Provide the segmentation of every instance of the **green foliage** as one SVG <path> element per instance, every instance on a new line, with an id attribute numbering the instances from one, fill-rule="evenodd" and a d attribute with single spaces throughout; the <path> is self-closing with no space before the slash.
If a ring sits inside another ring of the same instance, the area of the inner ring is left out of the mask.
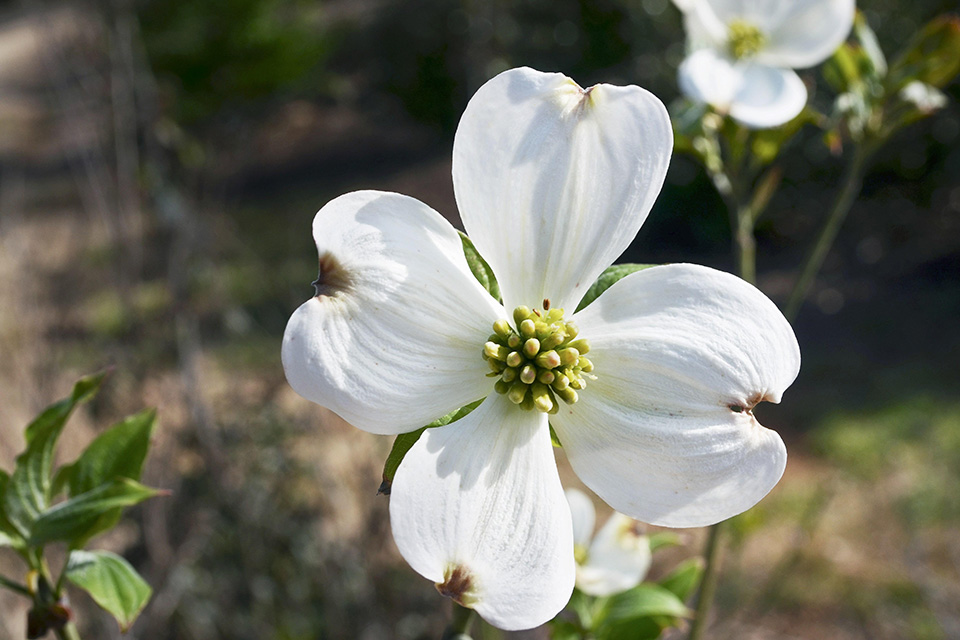
<path id="1" fill-rule="evenodd" d="M 382 481 L 378 493 L 389 495 L 394 476 L 405 455 L 417 441 L 426 429 L 443 426 L 456 421 L 467 415 L 482 403 L 482 399 L 466 405 L 412 432 L 398 435 L 385 463 L 382 476 Z"/>
<path id="2" fill-rule="evenodd" d="M 77 496 L 118 478 L 128 478 L 132 480 L 139 480 L 148 450 L 156 416 L 155 409 L 148 409 L 126 418 L 97 437 L 73 464 L 65 468 L 69 468 L 69 496 Z"/>
<path id="3" fill-rule="evenodd" d="M 6 587 L 34 601 L 28 617 L 29 637 L 38 637 L 69 624 L 70 614 L 62 602 L 63 577 L 88 591 L 95 601 L 114 616 L 125 630 L 133 622 L 149 598 L 151 589 L 124 559 L 105 552 L 88 552 L 79 550 L 90 538 L 111 528 L 118 522 L 123 508 L 131 506 L 162 493 L 139 483 L 155 419 L 155 411 L 147 410 L 127 418 L 98 436 L 74 463 L 53 471 L 54 448 L 68 418 L 77 405 L 90 400 L 98 392 L 106 372 L 80 379 L 71 395 L 45 409 L 25 430 L 26 450 L 18 456 L 12 475 L 0 470 L 0 546 L 13 547 L 27 565 L 33 578 L 29 585 L 22 585 L 0 575 L 0 587 Z M 70 552 L 69 561 L 60 580 L 53 580 L 44 556 L 45 545 L 65 542 Z M 68 498 L 56 503 L 57 497 L 65 492 Z"/>
<path id="4" fill-rule="evenodd" d="M 705 567 L 703 559 L 699 557 L 694 557 L 686 560 L 680 564 L 669 574 L 659 581 L 660 586 L 674 594 L 680 601 L 685 602 L 692 596 L 700 582 Z"/>
<path id="5" fill-rule="evenodd" d="M 586 307 L 602 294 L 607 289 L 624 277 L 638 271 L 653 267 L 658 265 L 642 264 L 616 264 L 607 268 L 590 287 L 576 308 L 577 313 Z"/>
<path id="6" fill-rule="evenodd" d="M 152 593 L 152 589 L 126 560 L 112 553 L 104 551 L 73 551 L 70 555 L 65 571 L 65 577 L 74 584 L 87 592 L 97 604 L 114 616 L 120 625 L 122 631 L 126 632 L 147 603 Z"/>
<path id="7" fill-rule="evenodd" d="M 499 301 L 501 297 L 500 290 L 495 275 L 489 265 L 476 249 L 471 240 L 466 234 L 460 232 L 463 249 L 469 267 L 475 277 L 480 283 L 495 299 Z"/>
<path id="8" fill-rule="evenodd" d="M 50 406 L 27 426 L 25 433 L 28 448 L 17 457 L 15 469 L 5 489 L 3 497 L 4 516 L 13 526 L 21 538 L 29 538 L 33 521 L 50 505 L 52 482 L 51 473 L 54 447 L 67 420 L 77 404 L 88 401 L 97 391 L 106 373 L 96 375 L 84 378 L 77 382 L 70 396 Z"/>
<path id="9" fill-rule="evenodd" d="M 51 542 L 60 541 L 69 543 L 72 549 L 93 536 L 103 531 L 103 518 L 113 513 L 116 509 L 135 505 L 161 493 L 157 490 L 146 487 L 135 481 L 125 478 L 120 478 L 108 482 L 94 489 L 71 498 L 52 507 L 40 514 L 31 527 L 28 542 L 30 546 L 41 547 Z"/>
<path id="10" fill-rule="evenodd" d="M 649 583 L 642 583 L 636 587 L 605 599 L 594 619 L 593 632 L 598 640 L 641 640 L 658 638 L 665 628 L 676 625 L 679 620 L 690 617 L 691 613 L 676 594 L 660 585 Z"/>
<path id="11" fill-rule="evenodd" d="M 211 119 L 228 106 L 243 108 L 256 101 L 274 97 L 277 93 L 298 94 L 314 94 L 324 83 L 323 65 L 334 44 L 332 35 L 325 31 L 320 8 L 315 4 L 302 1 L 286 2 L 279 0 L 215 0 L 204 2 L 191 2 L 187 0 L 152 0 L 138 6 L 147 52 L 154 71 L 176 97 L 176 120 L 189 124 Z"/>
<path id="12" fill-rule="evenodd" d="M 919 81 L 938 88 L 945 87 L 960 71 L 960 18 L 954 15 L 943 15 L 932 20 L 917 33 L 892 64 L 887 79 L 888 90 L 897 91 L 913 81 Z"/>

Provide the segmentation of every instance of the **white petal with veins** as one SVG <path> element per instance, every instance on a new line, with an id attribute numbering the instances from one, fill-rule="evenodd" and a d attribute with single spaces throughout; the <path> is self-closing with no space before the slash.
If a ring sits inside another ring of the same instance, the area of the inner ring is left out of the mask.
<path id="1" fill-rule="evenodd" d="M 553 307 L 574 308 L 595 279 L 631 242 L 649 212 L 663 184 L 672 147 L 672 129 L 666 109 L 656 97 L 637 86 L 619 87 L 601 84 L 585 90 L 561 74 L 547 74 L 524 68 L 504 72 L 482 86 L 467 106 L 454 141 L 453 176 L 458 205 L 466 230 L 499 279 L 505 307 L 510 310 L 521 304 L 534 308 L 549 298 Z"/>
<path id="2" fill-rule="evenodd" d="M 318 295 L 300 306 L 288 321 L 283 340 L 282 360 L 288 382 L 300 395 L 330 409 L 359 428 L 381 435 L 409 432 L 491 392 L 489 369 L 480 352 L 495 320 L 505 315 L 501 307 L 477 282 L 467 267 L 458 233 L 439 214 L 415 199 L 392 193 L 365 191 L 346 194 L 325 205 L 316 215 L 313 230 L 321 261 Z"/>
<path id="3" fill-rule="evenodd" d="M 753 506 L 775 486 L 785 468 L 786 450 L 778 434 L 760 426 L 750 411 L 761 400 L 776 402 L 799 372 L 800 352 L 791 327 L 773 303 L 751 285 L 731 275 L 696 265 L 677 264 L 650 268 L 620 280 L 575 317 L 583 336 L 589 336 L 596 375 L 575 405 L 562 407 L 551 421 L 580 480 L 617 510 L 643 521 L 670 527 L 704 526 L 729 518 Z"/>
<path id="4" fill-rule="evenodd" d="M 520 410 L 503 396 L 493 394 L 469 415 L 447 426 L 427 430 L 407 454 L 396 473 L 389 500 L 393 536 L 402 555 L 417 572 L 436 583 L 441 593 L 460 600 L 498 628 L 509 630 L 532 628 L 552 619 L 566 604 L 574 586 L 575 570 L 570 512 L 559 479 L 545 413 Z M 458 571 L 459 580 L 447 580 Z"/>

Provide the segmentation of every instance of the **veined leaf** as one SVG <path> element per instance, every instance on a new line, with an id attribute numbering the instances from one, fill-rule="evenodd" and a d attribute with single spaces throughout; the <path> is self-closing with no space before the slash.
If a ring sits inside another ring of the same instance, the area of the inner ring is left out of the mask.
<path id="1" fill-rule="evenodd" d="M 104 530 L 102 518 L 119 508 L 132 506 L 163 492 L 142 485 L 135 481 L 125 478 L 121 478 L 69 499 L 46 510 L 36 519 L 31 528 L 28 541 L 31 546 L 39 546 L 56 541 L 65 541 L 72 545 L 85 540 Z"/>
<path id="2" fill-rule="evenodd" d="M 24 542 L 22 537 L 12 523 L 7 519 L 3 502 L 3 500 L 0 500 L 0 547 L 22 547 Z M 4 471 L 0 469 L 0 499 L 4 496 L 11 477 Z"/>
<path id="3" fill-rule="evenodd" d="M 501 296 L 500 290 L 495 275 L 489 265 L 476 249 L 472 241 L 465 233 L 459 232 L 463 246 L 463 250 L 469 267 L 474 276 L 480 283 L 491 295 L 495 299 L 499 301 Z"/>
<path id="4" fill-rule="evenodd" d="M 50 406 L 28 425 L 26 432 L 27 449 L 17 457 L 16 466 L 4 493 L 3 501 L 6 517 L 22 537 L 29 537 L 32 523 L 50 504 L 52 481 L 51 476 L 54 447 L 66 422 L 76 405 L 87 401 L 95 395 L 107 373 L 103 372 L 82 379 L 75 384 L 72 395 Z"/>
<path id="5" fill-rule="evenodd" d="M 575 312 L 578 312 L 589 305 L 607 289 L 621 279 L 626 276 L 638 271 L 657 266 L 648 264 L 629 264 L 619 264 L 608 267 L 589 288 L 577 307 Z"/>
<path id="6" fill-rule="evenodd" d="M 415 431 L 398 435 L 385 463 L 382 476 L 382 482 L 378 490 L 379 494 L 389 495 L 394 476 L 404 456 L 417 441 L 426 429 L 447 425 L 467 415 L 482 403 L 482 398 L 446 415 Z"/>
<path id="7" fill-rule="evenodd" d="M 152 594 L 152 589 L 126 560 L 121 557 L 106 551 L 77 551 L 71 552 L 65 571 L 66 578 L 89 594 L 97 604 L 114 616 L 124 632 L 128 630 L 145 606 Z"/>
<path id="8" fill-rule="evenodd" d="M 606 625 L 643 617 L 689 617 L 692 613 L 678 597 L 671 591 L 659 585 L 650 583 L 642 583 L 632 589 L 615 595 L 609 598 L 603 610 L 597 618 L 600 627 Z"/>
<path id="9" fill-rule="evenodd" d="M 704 567 L 704 560 L 698 556 L 682 562 L 669 574 L 660 580 L 659 585 L 676 595 L 681 601 L 685 601 L 692 596 L 700 582 Z"/>
<path id="10" fill-rule="evenodd" d="M 128 417 L 101 434 L 92 442 L 71 467 L 68 479 L 70 496 L 77 496 L 118 478 L 128 478 L 139 482 L 156 418 L 156 410 L 149 409 Z"/>

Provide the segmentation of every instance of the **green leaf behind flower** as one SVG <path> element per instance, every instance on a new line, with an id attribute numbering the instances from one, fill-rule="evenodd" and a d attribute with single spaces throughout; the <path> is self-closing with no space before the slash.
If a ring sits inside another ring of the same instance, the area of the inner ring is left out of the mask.
<path id="1" fill-rule="evenodd" d="M 700 582 L 704 567 L 704 560 L 698 557 L 688 559 L 681 563 L 669 574 L 660 580 L 659 585 L 675 594 L 681 601 L 685 601 L 692 596 Z"/>
<path id="2" fill-rule="evenodd" d="M 464 406 L 414 431 L 398 435 L 384 465 L 381 484 L 378 490 L 378 494 L 389 495 L 395 474 L 405 455 L 417 441 L 426 429 L 443 426 L 456 421 L 467 415 L 480 405 L 483 400 L 481 399 Z"/>
<path id="3" fill-rule="evenodd" d="M 495 299 L 499 301 L 501 298 L 500 290 L 495 275 L 489 265 L 476 249 L 472 241 L 467 235 L 462 232 L 458 232 L 462 241 L 463 249 L 469 268 L 475 277 L 480 283 L 490 294 Z"/>
<path id="4" fill-rule="evenodd" d="M 121 557 L 106 551 L 72 551 L 65 570 L 66 578 L 89 594 L 97 604 L 114 616 L 125 633 L 143 610 L 152 593 L 151 588 L 128 562 Z"/>
<path id="5" fill-rule="evenodd" d="M 607 289 L 621 279 L 626 276 L 638 271 L 659 265 L 643 264 L 636 264 L 628 263 L 626 264 L 619 264 L 608 267 L 589 288 L 577 307 L 576 312 L 580 311 L 589 305 Z"/>

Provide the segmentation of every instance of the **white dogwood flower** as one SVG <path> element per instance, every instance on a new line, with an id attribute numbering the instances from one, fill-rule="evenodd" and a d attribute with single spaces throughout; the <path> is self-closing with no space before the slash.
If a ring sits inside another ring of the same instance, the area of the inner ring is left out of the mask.
<path id="1" fill-rule="evenodd" d="M 406 455 L 395 474 L 389 505 L 394 541 L 409 564 L 446 594 L 504 630 L 530 628 L 549 620 L 565 606 L 575 583 L 571 516 L 557 472 L 549 429 L 552 424 L 577 475 L 616 510 L 644 521 L 672 527 L 705 526 L 749 509 L 775 485 L 785 468 L 786 450 L 778 434 L 759 426 L 750 410 L 761 400 L 777 401 L 799 371 L 799 350 L 792 329 L 773 303 L 755 288 L 732 275 L 686 263 L 648 268 L 621 279 L 582 311 L 571 314 L 591 284 L 630 244 L 660 192 L 672 150 L 672 126 L 662 102 L 641 87 L 598 85 L 584 90 L 567 77 L 523 68 L 504 72 L 482 86 L 467 106 L 456 133 L 453 156 L 454 191 L 465 228 L 499 281 L 503 304 L 491 297 L 471 273 L 457 231 L 438 213 L 415 199 L 392 193 L 361 191 L 338 197 L 318 211 L 312 227 L 321 262 L 315 296 L 294 312 L 284 334 L 282 358 L 287 380 L 297 392 L 372 434 L 406 433 L 475 400 L 486 399 L 468 415 L 448 425 L 427 430 Z"/>
<path id="2" fill-rule="evenodd" d="M 638 530 L 638 522 L 619 512 L 614 512 L 599 531 L 593 536 L 596 514 L 592 500 L 583 492 L 574 488 L 568 488 L 565 493 L 571 510 L 574 535 L 574 553 L 577 564 L 576 587 L 586 594 L 599 597 L 613 595 L 630 589 L 641 583 L 650 568 L 652 557 L 649 538 Z"/>
<path id="3" fill-rule="evenodd" d="M 806 86 L 793 69 L 811 67 L 827 59 L 842 43 L 850 32 L 855 14 L 854 0 L 673 0 L 684 15 L 690 53 L 678 69 L 681 90 L 694 101 L 708 104 L 750 128 L 766 128 L 778 126 L 792 119 L 801 112 L 807 101 Z"/>

